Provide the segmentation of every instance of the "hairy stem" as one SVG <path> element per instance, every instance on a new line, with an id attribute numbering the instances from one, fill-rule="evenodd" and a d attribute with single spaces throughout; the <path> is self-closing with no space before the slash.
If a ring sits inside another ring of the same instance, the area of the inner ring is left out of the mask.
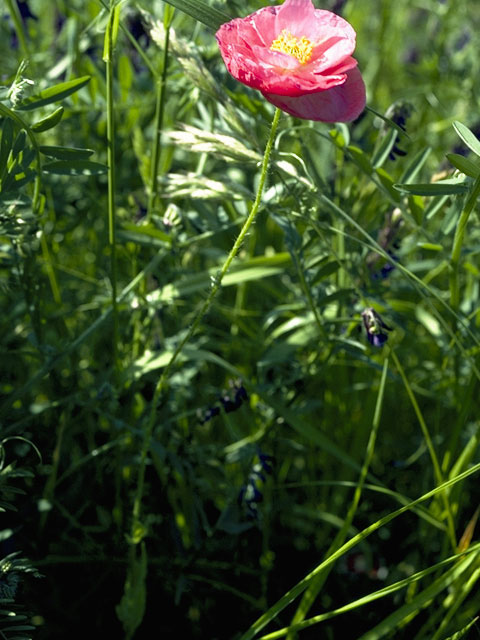
<path id="1" fill-rule="evenodd" d="M 148 421 L 146 425 L 139 466 L 136 493 L 133 506 L 131 540 L 134 544 L 139 541 L 143 528 L 140 522 L 141 503 L 143 496 L 146 461 L 153 434 L 157 409 L 163 391 L 171 370 L 183 349 L 195 333 L 220 288 L 224 277 L 228 271 L 257 215 L 265 185 L 271 152 L 276 133 L 281 111 L 276 109 L 272 123 L 269 137 L 266 146 L 261 169 L 260 179 L 255 200 L 248 216 L 222 267 L 213 281 L 209 294 L 195 317 L 184 337 L 177 346 L 169 362 L 161 374 L 155 389 Z"/>

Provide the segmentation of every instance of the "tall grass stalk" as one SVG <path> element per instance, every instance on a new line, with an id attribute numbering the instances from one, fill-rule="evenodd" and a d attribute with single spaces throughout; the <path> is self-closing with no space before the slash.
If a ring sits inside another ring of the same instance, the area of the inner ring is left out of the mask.
<path id="1" fill-rule="evenodd" d="M 107 112 L 107 153 L 108 175 L 108 192 L 107 196 L 108 210 L 108 239 L 110 254 L 110 272 L 113 325 L 112 345 L 113 349 L 113 361 L 116 370 L 119 366 L 118 359 L 118 317 L 117 294 L 117 262 L 116 239 L 116 206 L 115 202 L 116 186 L 115 138 L 114 91 L 114 49 L 118 32 L 121 5 L 111 0 L 108 21 L 105 36 L 103 60 L 105 60 Z"/>
<path id="2" fill-rule="evenodd" d="M 158 171 L 161 148 L 161 135 L 162 133 L 166 90 L 169 44 L 170 28 L 174 14 L 174 9 L 171 5 L 165 4 L 163 20 L 165 28 L 160 76 L 156 80 L 157 85 L 156 98 L 155 119 L 154 123 L 155 129 L 154 143 L 152 152 L 150 182 L 150 189 L 147 210 L 147 221 L 150 221 L 153 210 L 155 205 L 158 192 Z"/>

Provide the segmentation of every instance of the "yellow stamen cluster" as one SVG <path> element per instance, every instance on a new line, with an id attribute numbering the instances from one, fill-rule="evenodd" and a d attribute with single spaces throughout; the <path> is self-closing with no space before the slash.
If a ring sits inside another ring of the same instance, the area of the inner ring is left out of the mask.
<path id="1" fill-rule="evenodd" d="M 314 46 L 304 35 L 300 39 L 290 33 L 288 30 L 284 29 L 277 38 L 272 43 L 270 49 L 274 51 L 277 51 L 288 54 L 296 58 L 301 64 L 305 64 L 309 62 L 312 56 Z"/>

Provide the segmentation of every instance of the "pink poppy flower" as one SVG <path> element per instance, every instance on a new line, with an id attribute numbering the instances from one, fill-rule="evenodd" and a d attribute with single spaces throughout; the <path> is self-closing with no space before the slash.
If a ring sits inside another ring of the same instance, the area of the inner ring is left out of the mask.
<path id="1" fill-rule="evenodd" d="M 234 78 L 248 86 L 259 90 L 269 102 L 295 117 L 326 122 L 345 122 L 355 120 L 365 107 L 365 87 L 355 59 L 350 56 L 355 48 L 356 34 L 350 24 L 332 12 L 316 9 L 310 0 L 286 0 L 282 5 L 265 7 L 244 18 L 238 18 L 222 25 L 216 34 L 221 54 L 228 70 Z"/>

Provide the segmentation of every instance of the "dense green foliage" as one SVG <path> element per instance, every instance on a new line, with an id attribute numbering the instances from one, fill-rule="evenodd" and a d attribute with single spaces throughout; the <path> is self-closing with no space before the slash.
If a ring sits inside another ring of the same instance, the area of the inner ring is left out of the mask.
<path id="1" fill-rule="evenodd" d="M 341 13 L 357 30 L 357 58 L 367 86 L 369 108 L 354 124 L 329 125 L 281 117 L 258 216 L 223 281 L 218 275 L 256 196 L 263 155 L 274 111 L 260 94 L 236 83 L 225 70 L 213 33 L 224 16 L 243 16 L 269 3 L 256 0 L 103 2 L 99 0 L 51 0 L 8 1 L 2 6 L 0 28 L 0 296 L 2 308 L 0 379 L 0 506 L 4 511 L 0 557 L 0 634 L 2 638 L 70 639 L 90 637 L 165 638 L 231 639 L 256 637 L 448 640 L 478 636 L 480 558 L 474 530 L 479 502 L 480 286 L 478 197 L 480 188 L 479 96 L 480 15 L 469 0 L 325 0 L 321 6 Z M 368 317 L 388 340 L 380 347 L 364 331 Z M 205 300 L 214 287 L 219 289 L 207 310 Z"/>

